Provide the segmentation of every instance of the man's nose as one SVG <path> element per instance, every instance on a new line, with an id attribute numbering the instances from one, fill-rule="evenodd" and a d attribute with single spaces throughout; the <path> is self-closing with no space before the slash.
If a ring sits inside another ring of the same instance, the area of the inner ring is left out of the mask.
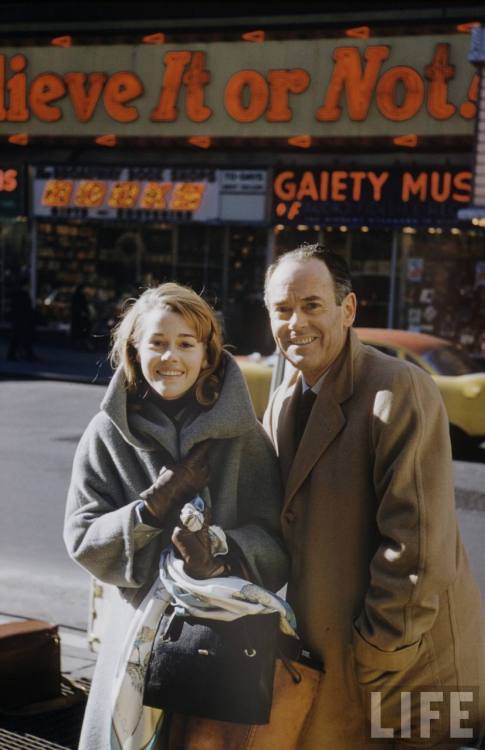
<path id="1" fill-rule="evenodd" d="M 291 317 L 289 318 L 288 325 L 289 329 L 295 330 L 305 325 L 306 319 L 304 314 L 301 310 L 295 309 L 292 313 Z"/>

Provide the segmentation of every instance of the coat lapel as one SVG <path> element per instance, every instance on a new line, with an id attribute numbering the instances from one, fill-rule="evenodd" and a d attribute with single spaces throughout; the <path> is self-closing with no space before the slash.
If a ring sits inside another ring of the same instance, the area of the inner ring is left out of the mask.
<path id="1" fill-rule="evenodd" d="M 324 381 L 311 413 L 303 436 L 299 446 L 295 447 L 295 419 L 299 396 L 301 392 L 301 378 L 298 382 L 282 409 L 279 420 L 279 432 L 283 439 L 280 445 L 280 458 L 286 487 L 284 504 L 286 508 L 317 462 L 345 425 L 346 420 L 340 404 L 347 400 L 353 393 L 353 367 L 354 359 L 360 347 L 356 334 L 350 331 L 347 342 L 341 354 L 333 365 Z M 291 430 L 291 442 L 289 433 Z"/>
<path id="2" fill-rule="evenodd" d="M 295 431 L 296 411 L 301 390 L 300 380 L 286 389 L 283 393 L 277 394 L 279 403 L 276 403 L 274 411 L 275 417 L 272 426 L 272 430 L 273 438 L 279 459 L 283 481 L 286 485 L 289 471 L 295 454 Z"/>

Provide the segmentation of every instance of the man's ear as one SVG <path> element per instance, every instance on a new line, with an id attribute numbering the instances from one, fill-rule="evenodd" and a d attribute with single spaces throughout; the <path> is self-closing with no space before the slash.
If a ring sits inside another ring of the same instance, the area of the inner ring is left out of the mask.
<path id="1" fill-rule="evenodd" d="M 343 320 L 345 327 L 351 327 L 355 319 L 357 310 L 357 301 L 355 293 L 351 292 L 346 296 L 342 302 Z"/>

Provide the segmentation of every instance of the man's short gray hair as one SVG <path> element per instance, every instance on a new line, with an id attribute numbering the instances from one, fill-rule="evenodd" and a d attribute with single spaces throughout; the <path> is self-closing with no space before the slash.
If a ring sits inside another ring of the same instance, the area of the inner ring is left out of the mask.
<path id="1" fill-rule="evenodd" d="M 314 258 L 323 262 L 328 269 L 332 277 L 334 285 L 336 304 L 340 306 L 347 295 L 352 292 L 352 282 L 349 268 L 347 263 L 344 258 L 333 251 L 320 244 L 307 244 L 305 243 L 293 250 L 285 253 L 278 257 L 268 268 L 265 275 L 264 296 L 265 306 L 269 308 L 268 291 L 269 281 L 277 268 L 284 262 L 289 261 L 306 261 Z"/>

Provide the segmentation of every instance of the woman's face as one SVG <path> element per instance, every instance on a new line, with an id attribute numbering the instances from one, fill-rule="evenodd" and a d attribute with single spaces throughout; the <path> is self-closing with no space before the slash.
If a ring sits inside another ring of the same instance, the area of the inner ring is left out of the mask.
<path id="1" fill-rule="evenodd" d="M 171 400 L 179 398 L 191 388 L 197 380 L 202 369 L 207 367 L 205 344 L 198 340 L 195 329 L 179 314 L 165 308 L 155 308 L 142 317 L 142 333 L 137 346 L 137 356 L 144 378 L 154 391 L 164 399 Z"/>

